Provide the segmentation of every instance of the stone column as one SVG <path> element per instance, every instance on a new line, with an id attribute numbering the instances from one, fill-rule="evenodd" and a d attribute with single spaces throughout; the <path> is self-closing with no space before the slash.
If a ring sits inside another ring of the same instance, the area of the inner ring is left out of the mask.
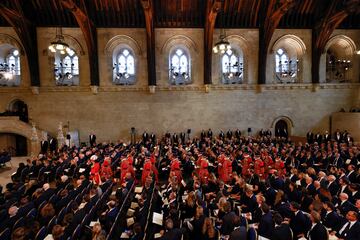
<path id="1" fill-rule="evenodd" d="M 31 157 L 35 157 L 39 154 L 40 150 L 40 142 L 38 137 L 37 130 L 34 122 L 32 126 L 31 141 Z"/>
<path id="2" fill-rule="evenodd" d="M 59 149 L 63 147 L 65 143 L 65 140 L 63 130 L 62 122 L 59 123 L 58 132 L 57 139 L 58 143 L 58 147 Z"/>

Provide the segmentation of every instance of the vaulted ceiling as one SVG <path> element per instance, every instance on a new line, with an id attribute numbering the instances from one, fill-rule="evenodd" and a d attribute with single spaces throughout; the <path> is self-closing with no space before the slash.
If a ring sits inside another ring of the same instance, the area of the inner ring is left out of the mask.
<path id="1" fill-rule="evenodd" d="M 145 19 L 144 14 L 140 0 L 74 0 L 77 5 L 84 1 L 90 20 L 94 23 L 95 27 L 119 27 L 123 28 L 128 27 L 141 28 L 145 27 Z M 205 25 L 205 18 L 206 0 L 154 0 L 154 21 L 155 27 L 164 27 L 168 28 L 175 27 L 203 28 Z M 62 5 L 59 0 L 1 0 L 0 2 L 5 6 L 11 9 L 17 9 L 16 2 L 19 2 L 21 8 L 26 18 L 38 27 L 56 26 L 75 27 L 79 27 L 71 12 Z M 216 21 L 215 27 L 234 28 L 258 28 L 260 23 L 261 16 L 267 0 L 224 0 Z M 313 28 L 322 18 L 332 0 L 301 0 L 296 2 L 296 6 L 291 9 L 284 15 L 279 24 L 278 28 Z M 360 16 L 359 11 L 351 14 L 340 24 L 339 28 L 354 29 L 360 29 Z M 4 18 L 0 17 L 0 26 L 10 26 Z M 351 0 L 345 0 L 339 3 L 339 8 Z"/>

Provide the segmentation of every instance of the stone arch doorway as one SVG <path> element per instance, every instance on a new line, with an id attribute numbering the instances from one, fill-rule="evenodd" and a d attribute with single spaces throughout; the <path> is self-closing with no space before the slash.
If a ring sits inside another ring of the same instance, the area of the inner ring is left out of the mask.
<path id="1" fill-rule="evenodd" d="M 19 99 L 14 99 L 16 100 L 11 101 L 8 107 L 8 110 L 14 114 L 14 115 L 19 116 L 19 119 L 24 122 L 28 123 L 29 122 L 28 113 L 28 108 L 27 104 L 23 101 Z"/>
<path id="2" fill-rule="evenodd" d="M 276 122 L 275 127 L 275 136 L 278 137 L 288 137 L 288 126 L 286 121 L 284 120 L 280 120 Z"/>
<path id="3" fill-rule="evenodd" d="M 0 133 L 3 133 L 19 135 L 23 137 L 22 141 L 26 141 L 27 155 L 29 155 L 34 156 L 38 154 L 40 149 L 40 144 L 39 137 L 43 136 L 42 135 L 42 132 L 29 124 L 19 120 L 20 119 L 16 116 L 2 116 L 4 117 L 0 117 Z"/>
<path id="4" fill-rule="evenodd" d="M 275 136 L 282 136 L 288 137 L 292 135 L 293 130 L 294 126 L 293 122 L 289 117 L 285 116 L 280 116 L 276 118 L 272 121 L 271 128 Z"/>

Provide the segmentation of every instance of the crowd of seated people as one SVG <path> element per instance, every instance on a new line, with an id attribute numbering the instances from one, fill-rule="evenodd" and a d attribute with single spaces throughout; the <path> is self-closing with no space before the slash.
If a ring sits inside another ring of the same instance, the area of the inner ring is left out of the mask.
<path id="1" fill-rule="evenodd" d="M 162 239 L 166 240 L 195 239 L 271 239 L 275 240 L 306 239 L 318 240 L 333 239 L 358 240 L 360 235 L 359 213 L 360 209 L 360 147 L 352 142 L 338 141 L 334 137 L 327 141 L 313 141 L 302 144 L 294 144 L 289 139 L 263 134 L 257 137 L 242 136 L 240 131 L 221 132 L 215 137 L 210 129 L 202 132 L 199 138 L 190 139 L 184 134 L 178 135 L 167 133 L 160 139 L 144 134 L 142 140 L 134 144 L 101 144 L 80 148 L 63 148 L 55 152 L 41 154 L 38 158 L 22 163 L 12 177 L 12 182 L 6 185 L 0 196 L 0 237 L 7 236 L 11 239 L 41 239 L 51 233 L 53 239 Z"/>

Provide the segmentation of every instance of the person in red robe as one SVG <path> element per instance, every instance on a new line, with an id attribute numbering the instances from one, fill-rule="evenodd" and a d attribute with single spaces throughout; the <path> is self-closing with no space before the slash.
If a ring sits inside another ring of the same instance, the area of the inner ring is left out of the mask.
<path id="1" fill-rule="evenodd" d="M 260 178 L 264 180 L 265 179 L 264 170 L 264 163 L 258 155 L 256 158 L 255 156 L 254 167 L 254 173 L 257 174 Z"/>
<path id="2" fill-rule="evenodd" d="M 93 155 L 90 159 L 92 162 L 92 164 L 90 172 L 90 180 L 91 180 L 97 185 L 99 185 L 101 181 L 100 174 L 100 163 L 98 161 L 98 157 L 95 155 Z"/>
<path id="3" fill-rule="evenodd" d="M 208 182 L 208 178 L 209 174 L 208 169 L 208 163 L 207 159 L 203 158 L 201 158 L 201 161 L 199 163 L 199 174 L 200 180 L 202 184 L 207 184 Z"/>
<path id="4" fill-rule="evenodd" d="M 252 160 L 251 156 L 249 154 L 245 154 L 244 157 L 244 159 L 242 161 L 242 174 L 245 178 L 246 177 L 250 175 L 250 173 L 249 169 L 251 168 Z"/>
<path id="5" fill-rule="evenodd" d="M 280 157 L 278 157 L 275 159 L 274 168 L 277 170 L 278 176 L 283 177 L 286 173 L 285 165 L 283 161 L 282 161 Z"/>
<path id="6" fill-rule="evenodd" d="M 112 169 L 111 168 L 110 163 L 108 159 L 105 159 L 101 167 L 101 169 L 100 174 L 101 178 L 105 178 L 107 180 L 111 179 L 113 175 Z"/>
<path id="7" fill-rule="evenodd" d="M 131 173 L 131 174 L 133 178 L 135 177 L 135 173 L 134 169 L 132 165 L 132 158 L 122 159 L 120 166 L 121 173 L 121 177 L 120 181 L 122 184 L 125 180 L 125 177 L 127 172 Z"/>
<path id="8" fill-rule="evenodd" d="M 231 181 L 232 171 L 232 163 L 229 158 L 225 157 L 224 156 L 221 165 L 219 164 L 218 168 L 219 178 L 221 180 L 225 183 L 227 183 Z"/>
<path id="9" fill-rule="evenodd" d="M 178 183 L 181 183 L 182 179 L 182 175 L 180 167 L 180 161 L 176 158 L 174 158 L 171 163 L 170 172 L 171 173 L 170 176 L 175 175 L 177 178 Z"/>

